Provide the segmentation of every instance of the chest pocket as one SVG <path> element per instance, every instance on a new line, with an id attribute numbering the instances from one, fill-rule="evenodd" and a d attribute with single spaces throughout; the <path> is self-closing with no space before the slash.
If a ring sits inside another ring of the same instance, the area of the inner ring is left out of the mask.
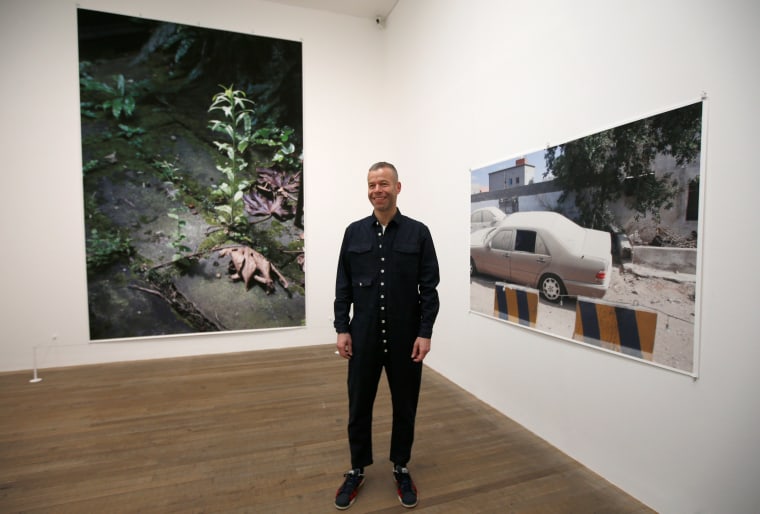
<path id="1" fill-rule="evenodd" d="M 393 252 L 395 263 L 394 270 L 403 276 L 414 280 L 416 284 L 419 263 L 420 251 L 419 246 L 415 243 L 396 243 L 393 248 Z"/>
<path id="2" fill-rule="evenodd" d="M 347 247 L 347 257 L 353 277 L 361 277 L 364 281 L 373 275 L 373 259 L 372 244 L 369 242 L 356 242 Z"/>

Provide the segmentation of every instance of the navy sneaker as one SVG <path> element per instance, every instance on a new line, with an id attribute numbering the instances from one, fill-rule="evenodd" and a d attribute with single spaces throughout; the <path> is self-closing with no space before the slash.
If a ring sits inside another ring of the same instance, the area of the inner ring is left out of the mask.
<path id="1" fill-rule="evenodd" d="M 418 501 L 418 492 L 407 468 L 403 466 L 395 465 L 393 471 L 394 478 L 397 485 L 397 492 L 400 503 L 407 508 L 412 508 L 416 506 Z"/>
<path id="2" fill-rule="evenodd" d="M 354 502 L 358 494 L 359 488 L 364 484 L 364 475 L 359 468 L 350 470 L 344 474 L 345 479 L 343 483 L 336 493 L 335 503 L 335 507 L 340 510 L 348 509 Z"/>

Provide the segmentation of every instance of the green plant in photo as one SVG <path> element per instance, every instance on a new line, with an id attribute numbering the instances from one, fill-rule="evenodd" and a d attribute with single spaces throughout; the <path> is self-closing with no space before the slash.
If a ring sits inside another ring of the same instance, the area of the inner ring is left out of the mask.
<path id="1" fill-rule="evenodd" d="M 115 230 L 100 230 L 92 228 L 87 238 L 86 251 L 87 268 L 92 271 L 117 261 L 122 258 L 131 256 L 133 252 L 130 238 Z"/>
<path id="2" fill-rule="evenodd" d="M 298 170 L 300 166 L 300 160 L 296 152 L 296 147 L 292 140 L 294 139 L 294 129 L 287 127 L 282 128 L 269 126 L 257 129 L 252 136 L 253 143 L 258 147 L 266 148 L 272 152 L 271 163 L 285 170 Z"/>
<path id="3" fill-rule="evenodd" d="M 136 106 L 136 102 L 132 91 L 127 91 L 127 81 L 121 73 L 113 77 L 115 83 L 114 86 L 106 86 L 107 91 L 112 97 L 107 99 L 101 104 L 101 108 L 105 111 L 110 111 L 115 119 L 120 119 L 122 114 L 126 117 L 132 116 Z"/>
<path id="4" fill-rule="evenodd" d="M 223 174 L 225 180 L 217 186 L 212 193 L 220 203 L 215 208 L 217 222 L 229 233 L 242 231 L 247 222 L 244 206 L 243 197 L 251 185 L 251 180 L 246 173 L 248 165 L 244 156 L 252 141 L 253 102 L 246 97 L 245 92 L 228 87 L 221 86 L 223 91 L 214 95 L 209 112 L 221 112 L 224 119 L 212 119 L 209 126 L 212 131 L 225 137 L 223 141 L 213 141 L 215 145 L 225 158 L 222 163 L 217 165 L 217 169 Z"/>
<path id="5" fill-rule="evenodd" d="M 93 159 L 88 161 L 88 162 L 83 164 L 82 170 L 84 175 L 85 175 L 90 172 L 97 168 L 100 164 L 99 160 L 95 159 Z"/>
<path id="6" fill-rule="evenodd" d="M 182 231 L 186 224 L 185 220 L 181 219 L 174 208 L 167 215 L 176 222 L 176 226 L 172 235 L 173 239 L 169 244 L 170 247 L 174 248 L 175 252 L 172 257 L 172 261 L 176 262 L 184 258 L 186 254 L 193 250 L 184 244 L 183 242 L 187 237 Z"/>
<path id="7" fill-rule="evenodd" d="M 180 169 L 175 163 L 164 160 L 160 161 L 157 160 L 153 162 L 154 167 L 158 169 L 163 180 L 168 182 L 177 183 L 181 181 L 182 177 L 179 173 Z"/>
<path id="8" fill-rule="evenodd" d="M 91 117 L 95 116 L 94 108 L 111 113 L 116 120 L 132 116 L 136 107 L 136 98 L 139 90 L 145 83 L 126 79 L 123 74 L 112 75 L 112 83 L 101 82 L 88 74 L 87 69 L 91 63 L 84 61 L 80 63 L 80 84 L 82 96 L 92 97 L 80 103 L 80 110 L 83 115 Z"/>
<path id="9" fill-rule="evenodd" d="M 118 126 L 119 130 L 118 135 L 128 140 L 132 139 L 134 136 L 137 140 L 141 135 L 145 134 L 145 130 L 140 127 L 132 127 L 128 125 L 120 123 Z"/>
<path id="10" fill-rule="evenodd" d="M 143 141 L 142 135 L 145 134 L 145 130 L 140 127 L 132 127 L 128 125 L 119 123 L 118 126 L 119 130 L 117 135 L 127 140 L 127 144 L 135 150 L 134 158 L 142 159 Z"/>

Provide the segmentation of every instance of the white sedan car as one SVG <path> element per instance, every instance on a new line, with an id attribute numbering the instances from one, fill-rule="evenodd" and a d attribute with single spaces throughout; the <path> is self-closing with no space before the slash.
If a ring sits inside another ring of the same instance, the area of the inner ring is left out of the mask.
<path id="1" fill-rule="evenodd" d="M 556 303 L 564 296 L 584 296 L 602 298 L 610 285 L 612 260 L 610 233 L 583 228 L 560 214 L 546 211 L 512 213 L 494 227 L 482 229 L 471 233 L 471 249 L 470 274 L 482 273 L 510 282 L 538 289 L 544 298 Z"/>
<path id="2" fill-rule="evenodd" d="M 480 229 L 494 226 L 503 220 L 507 215 L 506 213 L 495 207 L 484 207 L 472 211 L 470 222 L 470 232 Z"/>

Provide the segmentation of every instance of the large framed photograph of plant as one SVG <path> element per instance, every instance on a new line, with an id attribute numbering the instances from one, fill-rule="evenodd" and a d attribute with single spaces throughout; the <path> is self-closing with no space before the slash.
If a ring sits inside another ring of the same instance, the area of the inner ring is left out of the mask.
<path id="1" fill-rule="evenodd" d="M 302 44 L 298 42 L 82 9 L 78 9 L 79 65 L 83 194 L 90 338 L 94 341 L 213 332 L 299 327 L 305 325 L 304 224 L 302 141 Z"/>
<path id="2" fill-rule="evenodd" d="M 471 171 L 470 270 L 470 308 L 471 312 L 684 373 L 697 376 L 701 223 L 704 195 L 703 143 L 705 98 L 687 105 L 476 169 Z"/>

